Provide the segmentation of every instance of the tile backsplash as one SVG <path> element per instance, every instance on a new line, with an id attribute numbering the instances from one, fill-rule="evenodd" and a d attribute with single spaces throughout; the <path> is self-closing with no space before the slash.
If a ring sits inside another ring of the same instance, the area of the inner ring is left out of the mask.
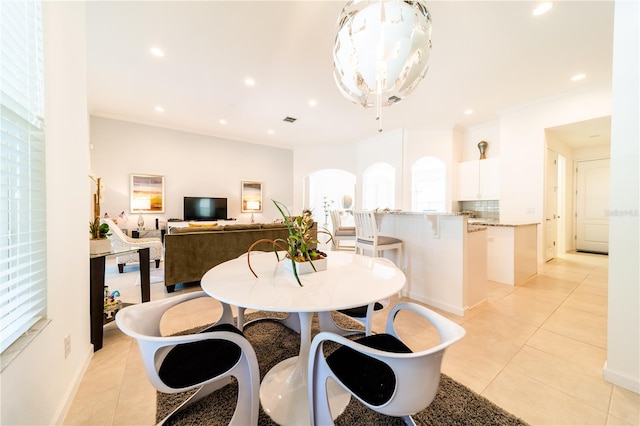
<path id="1" fill-rule="evenodd" d="M 499 219 L 500 207 L 500 200 L 483 200 L 481 201 L 464 201 L 460 202 L 461 211 L 469 211 L 474 212 L 474 216 L 477 218 Z"/>

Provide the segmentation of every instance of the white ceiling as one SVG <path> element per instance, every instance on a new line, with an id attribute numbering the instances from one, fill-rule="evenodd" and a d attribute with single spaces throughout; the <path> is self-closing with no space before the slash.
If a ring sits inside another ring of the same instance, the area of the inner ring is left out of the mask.
<path id="1" fill-rule="evenodd" d="M 285 147 L 357 142 L 378 135 L 374 111 L 354 105 L 341 96 L 332 77 L 332 50 L 338 17 L 345 1 L 87 1 L 88 100 L 91 114 L 254 143 Z M 547 14 L 535 17 L 531 13 L 538 1 L 426 1 L 433 23 L 432 37 L 433 47 L 426 78 L 408 98 L 382 112 L 384 130 L 417 126 L 472 126 L 498 120 L 500 111 L 592 85 L 610 84 L 612 75 L 613 1 L 559 1 Z M 579 143 L 595 131 L 609 135 L 609 129 L 585 129 L 576 125 L 566 137 Z M 159 59 L 148 52 L 154 45 L 164 50 L 165 56 Z M 584 72 L 588 77 L 578 82 L 569 81 L 571 76 Z M 243 81 L 251 76 L 257 84 L 249 88 Z M 297 118 L 295 124 L 282 121 L 286 116 Z M 165 108 L 164 114 L 153 110 L 158 104 Z M 318 102 L 314 108 L 307 104 L 312 98 Z M 476 112 L 470 116 L 462 113 L 469 108 Z"/>

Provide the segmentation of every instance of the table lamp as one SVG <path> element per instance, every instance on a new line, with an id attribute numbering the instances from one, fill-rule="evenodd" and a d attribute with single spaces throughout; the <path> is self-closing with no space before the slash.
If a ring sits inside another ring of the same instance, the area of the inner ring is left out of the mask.
<path id="1" fill-rule="evenodd" d="M 251 211 L 251 223 L 254 223 L 254 212 L 260 210 L 260 202 L 258 201 L 247 201 L 246 204 L 246 209 L 250 211 Z"/>

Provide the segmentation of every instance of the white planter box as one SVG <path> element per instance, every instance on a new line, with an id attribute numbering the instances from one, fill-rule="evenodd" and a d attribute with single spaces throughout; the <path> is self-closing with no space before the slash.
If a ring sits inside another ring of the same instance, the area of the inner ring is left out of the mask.
<path id="1" fill-rule="evenodd" d="M 313 261 L 313 267 L 310 262 L 295 262 L 296 267 L 298 275 L 311 273 L 319 271 L 327 270 L 327 258 L 316 260 Z M 285 269 L 289 271 L 293 272 L 291 259 L 286 258 L 283 260 Z M 313 270 L 315 266 L 315 271 Z"/>
<path id="2" fill-rule="evenodd" d="M 111 244 L 110 240 L 105 238 L 106 239 L 90 239 L 90 254 L 98 254 L 107 253 L 111 251 Z"/>

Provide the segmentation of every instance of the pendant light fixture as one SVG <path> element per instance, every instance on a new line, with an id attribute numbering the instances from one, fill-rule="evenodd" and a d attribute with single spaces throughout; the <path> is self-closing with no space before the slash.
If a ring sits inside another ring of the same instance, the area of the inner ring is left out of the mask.
<path id="1" fill-rule="evenodd" d="M 431 15 L 422 1 L 398 0 L 351 0 L 343 9 L 338 21 L 338 31 L 335 41 L 333 53 L 334 59 L 334 77 L 341 92 L 350 101 L 367 108 L 376 107 L 380 133 L 382 130 L 381 108 L 390 106 L 402 100 L 412 92 L 424 77 L 428 69 L 427 64 L 431 49 Z"/>

